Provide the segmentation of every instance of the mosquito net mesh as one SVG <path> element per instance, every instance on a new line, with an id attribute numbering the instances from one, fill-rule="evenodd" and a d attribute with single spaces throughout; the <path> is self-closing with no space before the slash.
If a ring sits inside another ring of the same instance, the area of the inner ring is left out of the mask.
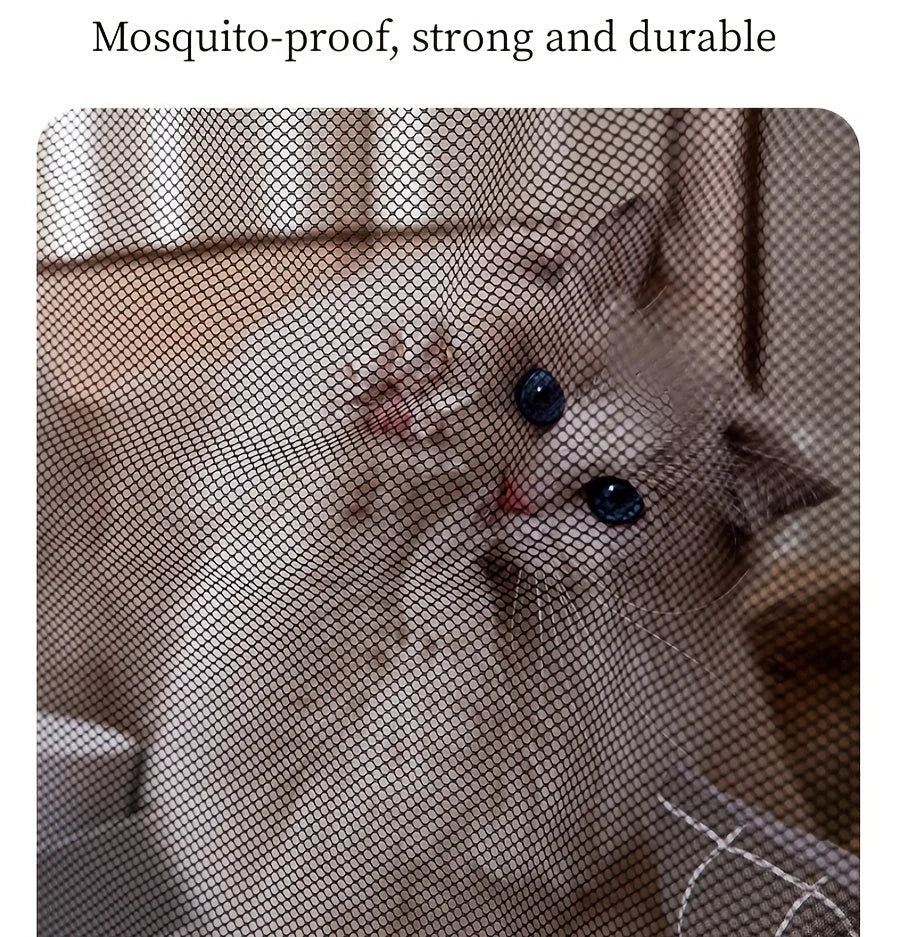
<path id="1" fill-rule="evenodd" d="M 96 111 L 66 113 L 48 126 L 38 147 L 38 930 L 42 937 L 192 935 L 849 935 L 858 932 L 857 144 L 837 116 L 821 111 Z"/>

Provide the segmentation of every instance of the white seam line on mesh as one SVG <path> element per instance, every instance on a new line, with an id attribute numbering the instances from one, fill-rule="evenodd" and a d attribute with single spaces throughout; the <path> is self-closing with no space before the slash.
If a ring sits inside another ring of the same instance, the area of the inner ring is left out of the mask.
<path id="1" fill-rule="evenodd" d="M 813 891 L 808 892 L 798 897 L 789 909 L 787 913 L 775 932 L 774 937 L 784 937 L 789 927 L 797 913 L 802 907 L 813 895 Z M 816 888 L 827 880 L 828 876 L 823 876 L 815 882 Z"/>
<path id="2" fill-rule="evenodd" d="M 734 848 L 712 829 L 694 818 L 657 793 L 657 801 L 672 814 L 688 823 L 692 828 L 713 840 L 717 845 L 717 849 L 743 858 L 752 864 L 772 873 L 798 888 L 802 889 L 806 895 L 818 899 L 838 917 L 847 929 L 849 937 L 858 937 L 857 931 L 853 928 L 847 915 L 836 903 L 818 889 L 816 884 L 804 882 L 760 856 L 742 849 Z"/>
<path id="3" fill-rule="evenodd" d="M 683 918 L 693 889 L 700 876 L 709 866 L 716 857 L 728 851 L 728 847 L 743 830 L 743 826 L 738 826 L 723 840 L 719 840 L 714 848 L 697 867 L 689 878 L 678 912 L 676 932 L 677 937 L 681 937 L 683 924 Z"/>
<path id="4" fill-rule="evenodd" d="M 723 839 L 709 827 L 692 817 L 680 808 L 676 806 L 659 794 L 657 794 L 657 800 L 672 814 L 686 822 L 697 831 L 710 838 L 718 844 L 722 845 Z"/>

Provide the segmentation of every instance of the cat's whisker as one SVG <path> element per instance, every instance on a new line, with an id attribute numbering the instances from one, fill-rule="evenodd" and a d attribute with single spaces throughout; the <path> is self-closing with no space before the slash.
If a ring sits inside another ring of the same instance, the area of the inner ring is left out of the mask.
<path id="1" fill-rule="evenodd" d="M 692 755 L 680 745 L 663 729 L 658 725 L 656 729 L 672 746 L 676 748 L 681 755 L 693 766 L 697 766 L 697 762 L 694 756 Z"/>
<path id="2" fill-rule="evenodd" d="M 633 625 L 657 639 L 666 647 L 676 652 L 698 666 L 719 685 L 726 689 L 732 699 L 737 699 L 722 678 L 710 668 L 681 648 L 649 630 L 639 625 L 627 616 L 621 616 L 629 625 Z M 654 729 L 685 757 L 691 763 L 696 763 L 696 759 L 668 733 L 648 711 L 646 707 L 639 703 L 627 689 L 621 687 L 630 703 L 645 715 L 649 717 Z M 562 587 L 559 594 L 566 608 L 572 612 L 573 621 L 580 629 L 589 627 L 583 614 L 577 611 L 571 598 Z M 608 609 L 612 610 L 612 603 L 604 603 Z"/>
<path id="3" fill-rule="evenodd" d="M 637 622 L 627 616 L 623 616 L 625 620 L 641 631 L 656 639 L 666 646 L 677 652 L 686 659 L 700 667 L 705 673 L 713 678 L 733 699 L 737 699 L 730 687 L 718 674 L 701 661 L 673 643 L 667 640 L 660 635 L 641 625 Z"/>
<path id="4" fill-rule="evenodd" d="M 513 630 L 518 627 L 518 619 L 519 599 L 522 576 L 522 569 L 517 569 L 515 582 L 514 586 L 513 603 L 510 620 Z"/>
<path id="5" fill-rule="evenodd" d="M 668 284 L 663 284 L 654 296 L 647 302 L 639 308 L 638 312 L 645 313 L 655 305 L 667 291 L 668 287 Z"/>
<path id="6" fill-rule="evenodd" d="M 532 732 L 539 731 L 543 719 L 543 715 L 547 700 L 548 687 L 544 656 L 544 637 L 543 624 L 546 593 L 543 581 L 538 577 L 531 577 L 536 589 L 535 595 L 538 626 L 536 638 L 537 666 L 533 675 L 532 688 L 532 694 L 530 702 L 530 723 Z M 533 745 L 538 744 L 536 735 L 532 740 Z M 529 644 L 529 651 L 534 646 L 534 639 Z"/>
<path id="7" fill-rule="evenodd" d="M 545 658 L 545 634 L 544 629 L 545 609 L 552 610 L 552 603 L 548 600 L 549 594 L 545 577 L 541 574 L 536 574 L 529 577 L 534 589 L 534 598 L 538 624 L 536 636 L 529 634 L 526 646 L 527 659 L 533 661 L 535 665 L 531 675 L 532 697 L 530 703 L 530 722 L 536 730 L 543 719 L 543 711 L 546 705 L 549 688 L 548 675 Z M 522 619 L 524 628 L 528 629 L 531 624 L 527 617 Z"/>
<path id="8" fill-rule="evenodd" d="M 725 592 L 719 594 L 705 604 L 683 610 L 673 611 L 653 609 L 622 599 L 622 603 L 638 612 L 659 617 L 666 617 L 675 618 L 707 611 L 725 599 L 739 587 L 751 570 L 746 569 Z"/>
<path id="9" fill-rule="evenodd" d="M 546 592 L 543 581 L 537 581 L 540 603 L 538 609 L 538 625 L 537 644 L 541 692 L 543 693 L 546 682 L 546 675 L 544 655 L 545 651 L 544 642 L 543 617 L 544 604 L 547 593 Z"/>

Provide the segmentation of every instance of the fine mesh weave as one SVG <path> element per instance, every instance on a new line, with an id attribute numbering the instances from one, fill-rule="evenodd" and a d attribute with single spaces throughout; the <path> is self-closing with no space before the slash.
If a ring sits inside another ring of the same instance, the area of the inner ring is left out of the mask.
<path id="1" fill-rule="evenodd" d="M 239 935 L 846 935 L 858 933 L 858 155 L 853 132 L 834 114 L 818 111 L 93 111 L 65 113 L 45 130 L 38 149 L 38 925 L 41 937 Z"/>

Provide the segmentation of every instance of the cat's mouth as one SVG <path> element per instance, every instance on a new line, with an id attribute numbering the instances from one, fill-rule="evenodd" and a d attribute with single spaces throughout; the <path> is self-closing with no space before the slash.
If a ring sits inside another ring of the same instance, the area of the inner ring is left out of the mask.
<path id="1" fill-rule="evenodd" d="M 510 546 L 501 539 L 494 539 L 487 550 L 479 559 L 479 563 L 491 587 L 503 603 L 508 601 L 539 600 L 544 603 L 563 594 L 576 595 L 586 590 L 585 577 L 558 556 L 538 551 L 532 551 L 523 545 Z"/>
<path id="2" fill-rule="evenodd" d="M 526 574 L 521 565 L 517 564 L 509 552 L 498 544 L 493 544 L 487 552 L 481 556 L 479 563 L 493 591 L 499 596 L 506 596 L 514 592 L 516 585 L 521 579 Z"/>

